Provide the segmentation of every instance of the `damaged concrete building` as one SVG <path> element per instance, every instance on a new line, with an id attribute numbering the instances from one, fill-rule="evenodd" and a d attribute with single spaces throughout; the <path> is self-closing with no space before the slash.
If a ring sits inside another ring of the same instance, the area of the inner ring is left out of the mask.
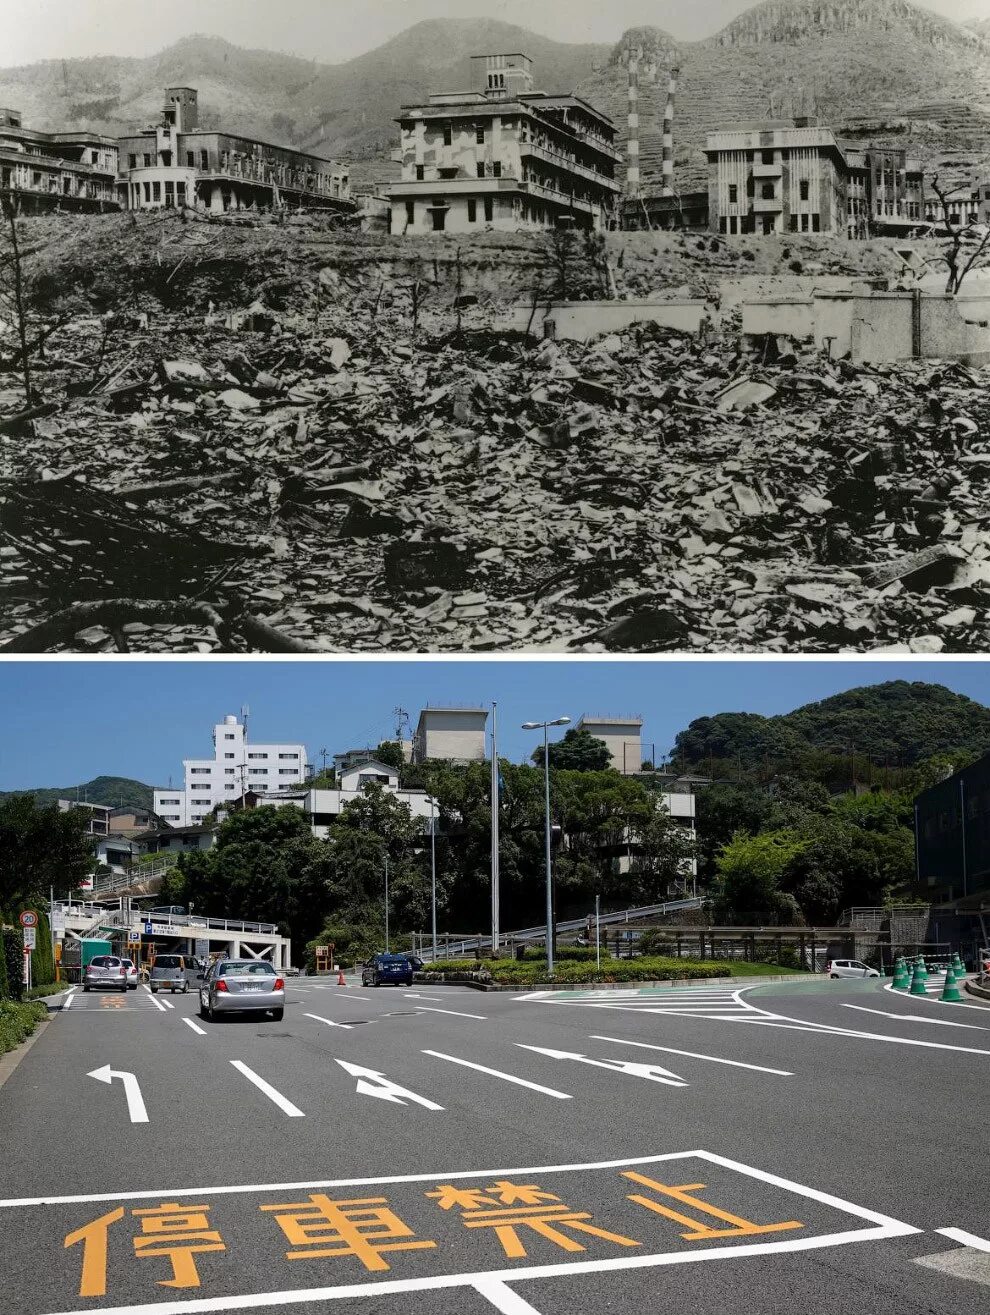
<path id="1" fill-rule="evenodd" d="M 598 230 L 607 227 L 622 190 L 614 171 L 622 156 L 615 148 L 613 122 L 580 97 L 533 91 L 532 61 L 525 54 L 495 54 L 471 57 L 474 68 L 484 79 L 478 90 L 434 93 L 426 104 L 404 105 L 400 119 L 401 145 L 392 158 L 402 165 L 401 181 L 390 188 L 392 207 L 391 232 L 397 235 L 447 231 L 469 233 L 487 227 L 503 231 L 551 229 L 563 225 Z"/>
<path id="2" fill-rule="evenodd" d="M 315 155 L 221 131 L 199 129 L 198 90 L 187 87 L 168 87 L 159 124 L 119 140 L 120 170 L 117 182 L 122 206 L 134 210 L 190 206 L 220 213 L 227 211 L 268 209 L 282 206 L 323 208 L 345 212 L 354 211 L 347 171 L 332 161 Z"/>
<path id="3" fill-rule="evenodd" d="M 54 210 L 98 212 L 119 210 L 116 188 L 118 150 L 116 140 L 85 130 L 47 132 L 24 128 L 21 112 L 14 109 L 0 109 L 0 191 L 22 214 Z"/>

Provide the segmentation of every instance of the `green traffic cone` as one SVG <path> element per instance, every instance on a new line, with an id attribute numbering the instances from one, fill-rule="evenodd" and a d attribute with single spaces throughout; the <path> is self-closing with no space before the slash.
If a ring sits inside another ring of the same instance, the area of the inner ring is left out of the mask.
<path id="1" fill-rule="evenodd" d="M 910 984 L 910 995 L 926 995 L 926 988 L 925 984 L 927 976 L 924 972 L 924 969 L 916 961 Z"/>
<path id="2" fill-rule="evenodd" d="M 919 955 L 916 959 L 915 964 L 915 972 L 921 975 L 922 981 L 927 981 L 929 976 L 926 964 L 923 956 Z"/>
<path id="3" fill-rule="evenodd" d="M 958 952 L 953 955 L 953 972 L 958 981 L 965 976 L 965 967 Z"/>
<path id="4" fill-rule="evenodd" d="M 962 998 L 957 983 L 955 975 L 950 967 L 946 974 L 945 981 L 942 992 L 939 999 L 944 1002 L 962 1002 Z"/>
<path id="5" fill-rule="evenodd" d="M 908 990 L 911 984 L 911 980 L 905 960 L 901 959 L 896 965 L 892 984 L 894 990 Z"/>

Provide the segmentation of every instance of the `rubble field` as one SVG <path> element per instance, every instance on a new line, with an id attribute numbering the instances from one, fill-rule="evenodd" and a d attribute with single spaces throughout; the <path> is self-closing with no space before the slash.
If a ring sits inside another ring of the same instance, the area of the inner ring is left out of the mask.
<path id="1" fill-rule="evenodd" d="M 134 225 L 110 220 L 83 278 L 84 234 L 63 224 L 31 257 L 83 293 L 47 341 L 35 375 L 40 398 L 28 409 L 16 371 L 1 366 L 11 338 L 0 338 L 0 652 L 282 652 L 447 651 L 662 652 L 986 651 L 990 638 L 990 370 L 932 361 L 870 367 L 850 364 L 773 337 L 744 354 L 731 315 L 700 340 L 644 325 L 585 344 L 534 340 L 492 329 L 497 313 L 542 272 L 544 259 L 533 239 L 478 243 L 467 253 L 410 251 L 379 238 L 281 226 Z M 659 234 L 614 234 L 646 243 L 691 244 Z M 668 269 L 675 282 L 711 269 Z"/>

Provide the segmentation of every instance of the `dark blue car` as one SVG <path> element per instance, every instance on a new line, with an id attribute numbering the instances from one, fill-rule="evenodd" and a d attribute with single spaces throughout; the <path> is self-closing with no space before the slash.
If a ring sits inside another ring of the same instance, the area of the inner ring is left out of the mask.
<path id="1" fill-rule="evenodd" d="M 379 986 L 385 983 L 411 986 L 413 982 L 413 967 L 407 956 L 395 954 L 379 954 L 362 967 L 362 986 Z"/>

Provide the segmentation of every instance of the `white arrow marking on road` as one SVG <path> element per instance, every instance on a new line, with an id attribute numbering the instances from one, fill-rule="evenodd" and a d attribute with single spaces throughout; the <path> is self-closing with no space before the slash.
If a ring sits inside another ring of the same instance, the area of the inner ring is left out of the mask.
<path id="1" fill-rule="evenodd" d="M 345 1071 L 359 1079 L 356 1088 L 357 1093 L 364 1094 L 395 1103 L 404 1104 L 408 1100 L 435 1111 L 442 1111 L 443 1107 L 420 1096 L 388 1080 L 382 1073 L 338 1059 L 335 1060 Z"/>
<path id="2" fill-rule="evenodd" d="M 686 1087 L 688 1083 L 671 1072 L 658 1065 L 627 1061 L 598 1060 L 575 1053 L 514 1043 L 518 1046 L 553 1058 L 574 1060 L 592 1066 L 617 1072 L 623 1072 L 675 1087 Z"/>
<path id="3" fill-rule="evenodd" d="M 131 1123 L 148 1123 L 149 1119 L 136 1076 L 130 1072 L 114 1070 L 108 1064 L 98 1069 L 90 1072 L 87 1075 L 110 1086 L 114 1078 L 119 1078 L 123 1084 Z"/>
<path id="4" fill-rule="evenodd" d="M 844 1007 L 850 1008 L 880 1016 L 906 1021 L 919 1021 L 931 1024 L 976 1030 L 989 1030 L 974 1024 L 967 1024 L 929 1016 L 906 1015 L 902 1013 L 876 1010 L 861 1006 L 842 1002 Z"/>
<path id="5" fill-rule="evenodd" d="M 589 1039 L 596 1039 L 639 1048 L 645 1048 L 662 1052 L 675 1054 L 730 1066 L 738 1067 L 781 1076 L 794 1076 L 792 1072 L 742 1062 L 693 1052 L 688 1052 L 678 1049 L 600 1035 L 594 1035 Z"/>
<path id="6" fill-rule="evenodd" d="M 331 1027 L 341 1028 L 345 1030 L 351 1030 L 352 1025 L 348 1025 L 339 1023 L 323 1017 L 308 1013 L 303 1016 L 319 1021 Z"/>

